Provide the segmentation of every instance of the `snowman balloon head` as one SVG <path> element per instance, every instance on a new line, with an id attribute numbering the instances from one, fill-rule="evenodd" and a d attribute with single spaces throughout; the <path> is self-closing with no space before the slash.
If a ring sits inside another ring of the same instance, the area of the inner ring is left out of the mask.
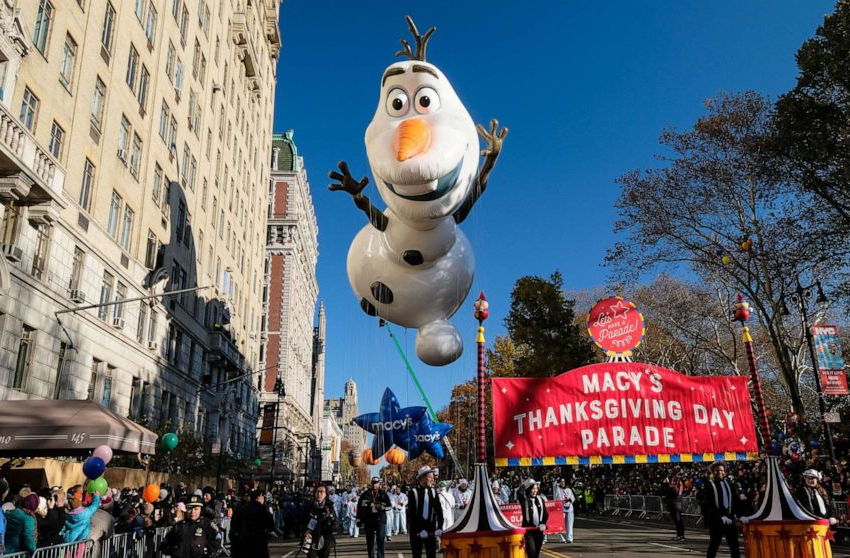
<path id="1" fill-rule="evenodd" d="M 382 73 L 379 103 L 365 134 L 366 151 L 378 192 L 387 207 L 383 212 L 375 207 L 363 192 L 369 179 L 355 180 L 344 161 L 329 176 L 336 181 L 329 189 L 346 191 L 371 222 L 358 233 L 349 249 L 347 269 L 350 282 L 364 312 L 406 327 L 417 328 L 416 352 L 425 364 L 444 365 L 456 360 L 462 352 L 462 340 L 449 320 L 467 296 L 472 283 L 474 260 L 469 242 L 457 225 L 463 222 L 487 186 L 488 177 L 495 164 L 508 131 L 492 119 L 489 130 L 475 124 L 443 72 L 425 59 L 426 47 L 435 27 L 420 35 L 410 16 L 405 18 L 415 40 L 415 49 L 404 39 L 398 55 L 406 55 L 410 60 L 393 63 Z M 484 141 L 484 161 L 479 170 L 479 135 Z"/>

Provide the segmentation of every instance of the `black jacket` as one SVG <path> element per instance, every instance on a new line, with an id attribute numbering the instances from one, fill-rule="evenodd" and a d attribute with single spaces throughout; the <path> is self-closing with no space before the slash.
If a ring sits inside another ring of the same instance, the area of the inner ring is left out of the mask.
<path id="1" fill-rule="evenodd" d="M 201 518 L 196 521 L 185 520 L 178 523 L 168 531 L 163 542 L 160 546 L 160 551 L 172 558 L 203 558 L 211 555 L 218 547 L 217 532 L 210 521 L 205 518 Z"/>
<path id="2" fill-rule="evenodd" d="M 363 524 L 365 528 L 377 528 L 379 523 L 386 523 L 386 510 L 390 510 L 392 506 L 388 494 L 384 491 L 379 489 L 376 495 L 371 489 L 366 491 L 360 496 L 357 506 L 357 517 Z"/>
<path id="3" fill-rule="evenodd" d="M 739 494 L 736 484 L 726 479 L 722 481 L 714 480 L 706 481 L 703 492 L 703 511 L 705 515 L 707 524 L 714 524 L 721 523 L 724 516 L 733 520 L 740 515 L 740 501 Z M 723 489 L 723 485 L 727 487 L 727 493 L 728 501 L 724 506 Z"/>
<path id="4" fill-rule="evenodd" d="M 274 529 L 274 519 L 268 508 L 256 501 L 252 501 L 240 508 L 233 516 L 230 529 L 230 537 L 233 542 L 233 558 L 248 557 L 260 557 L 269 555 L 268 544 L 268 532 Z"/>
<path id="5" fill-rule="evenodd" d="M 412 487 L 408 492 L 408 504 L 406 512 L 408 532 L 415 536 L 422 531 L 426 531 L 430 534 L 434 533 L 437 529 L 441 529 L 444 521 L 441 503 L 436 488 L 425 488 L 421 486 Z M 427 519 L 424 515 L 424 507 L 426 496 L 429 498 L 429 511 Z"/>
<path id="6" fill-rule="evenodd" d="M 804 509 L 813 515 L 822 519 L 837 518 L 837 513 L 829 497 L 822 494 L 815 490 L 812 490 L 805 486 L 800 486 L 795 493 L 796 500 Z M 820 503 L 816 494 L 820 494 Z M 820 504 L 823 503 L 823 511 Z"/>
<path id="7" fill-rule="evenodd" d="M 320 538 L 324 538 L 324 543 L 321 548 L 328 548 L 329 544 L 335 541 L 335 534 L 338 527 L 336 514 L 332 502 L 326 498 L 321 507 L 315 500 L 311 502 L 307 509 L 305 527 L 309 530 L 311 521 L 315 521 L 315 525 L 312 530 L 314 545 Z"/>
<path id="8" fill-rule="evenodd" d="M 548 524 L 549 515 L 546 509 L 545 502 L 539 494 L 533 498 L 523 495 L 518 500 L 520 504 L 522 512 L 522 527 L 531 527 L 535 528 L 539 526 L 533 523 L 533 511 L 532 507 L 534 506 L 538 507 L 539 523 Z"/>

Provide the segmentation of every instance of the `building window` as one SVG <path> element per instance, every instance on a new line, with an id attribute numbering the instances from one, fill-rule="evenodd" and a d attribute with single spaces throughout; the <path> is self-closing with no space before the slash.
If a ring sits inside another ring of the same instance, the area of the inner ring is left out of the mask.
<path id="1" fill-rule="evenodd" d="M 136 336 L 139 343 L 143 343 L 144 341 L 145 328 L 147 319 L 147 315 L 148 307 L 144 301 L 140 303 L 139 311 Z"/>
<path id="2" fill-rule="evenodd" d="M 107 3 L 102 31 L 101 40 L 103 46 L 108 52 L 112 52 L 112 43 L 116 17 L 116 13 L 114 8 L 110 2 Z"/>
<path id="3" fill-rule="evenodd" d="M 113 191 L 111 199 L 107 228 L 107 232 L 113 239 L 117 237 L 119 219 L 122 203 L 122 198 L 117 192 Z"/>
<path id="4" fill-rule="evenodd" d="M 158 240 L 155 234 L 149 230 L 147 238 L 145 258 L 145 264 L 147 268 L 154 269 L 156 263 L 158 248 Z"/>
<path id="5" fill-rule="evenodd" d="M 135 92 L 137 74 L 139 63 L 139 54 L 132 44 L 130 46 L 127 69 L 125 79 L 129 87 Z"/>
<path id="6" fill-rule="evenodd" d="M 40 0 L 35 23 L 33 38 L 33 42 L 35 46 L 42 54 L 46 54 L 46 49 L 48 41 L 49 30 L 53 14 L 53 5 L 47 0 Z"/>
<path id="7" fill-rule="evenodd" d="M 87 157 L 86 159 L 82 180 L 79 201 L 80 206 L 84 208 L 88 212 L 90 209 L 90 205 L 94 183 L 95 168 L 92 162 Z"/>
<path id="8" fill-rule="evenodd" d="M 155 167 L 152 180 L 152 198 L 156 205 L 159 206 L 160 202 L 163 174 L 162 168 L 160 167 L 158 163 L 155 163 Z"/>
<path id="9" fill-rule="evenodd" d="M 142 23 L 144 16 L 145 0 L 135 0 L 135 7 L 134 11 L 137 18 Z"/>
<path id="10" fill-rule="evenodd" d="M 157 12 L 152 1 L 149 4 L 145 27 L 145 31 L 149 45 L 152 48 L 155 42 L 155 37 L 157 22 Z"/>
<path id="11" fill-rule="evenodd" d="M 118 151 L 117 151 L 119 159 L 126 164 L 128 159 L 130 143 L 130 131 L 131 129 L 130 124 L 126 117 L 122 115 L 118 138 Z"/>
<path id="12" fill-rule="evenodd" d="M 149 344 L 155 342 L 156 338 L 157 322 L 158 316 L 157 311 L 151 310 L 149 323 L 148 326 L 148 334 L 147 339 Z"/>
<path id="13" fill-rule="evenodd" d="M 130 419 L 138 418 L 140 399 L 142 395 L 142 383 L 140 379 L 134 377 L 132 380 L 131 387 L 129 415 Z"/>
<path id="14" fill-rule="evenodd" d="M 77 44 L 71 36 L 70 34 L 67 34 L 65 40 L 60 67 L 60 81 L 66 88 L 70 88 L 73 81 L 73 73 L 75 64 L 75 60 L 77 48 Z"/>
<path id="15" fill-rule="evenodd" d="M 114 369 L 114 367 L 108 367 L 108 371 L 104 378 L 103 382 L 103 386 L 100 404 L 104 406 L 104 407 L 109 408 L 111 403 L 112 379 L 112 372 Z"/>
<path id="16" fill-rule="evenodd" d="M 163 140 L 167 142 L 168 134 L 168 129 L 170 114 L 170 109 L 168 105 L 163 98 L 161 109 L 159 124 L 159 134 Z"/>
<path id="17" fill-rule="evenodd" d="M 165 69 L 167 76 L 172 83 L 173 83 L 174 74 L 176 62 L 176 51 L 174 45 L 169 41 L 167 52 L 166 64 Z"/>
<path id="18" fill-rule="evenodd" d="M 50 140 L 49 143 L 49 152 L 57 159 L 61 159 L 65 132 L 58 124 L 56 121 L 53 121 Z"/>
<path id="19" fill-rule="evenodd" d="M 92 363 L 91 370 L 89 387 L 88 388 L 87 399 L 93 401 L 95 397 L 95 393 L 97 385 L 102 362 L 94 357 Z"/>
<path id="20" fill-rule="evenodd" d="M 202 189 L 201 206 L 203 210 L 206 210 L 208 193 L 208 182 L 205 176 L 202 183 L 203 184 Z"/>
<path id="21" fill-rule="evenodd" d="M 175 20 L 177 20 L 179 16 L 180 12 L 181 0 L 172 0 L 172 14 Z"/>
<path id="22" fill-rule="evenodd" d="M 185 204 L 183 200 L 179 200 L 178 205 L 178 209 L 177 220 L 175 224 L 175 235 L 177 243 L 182 243 L 185 227 L 186 212 L 186 208 Z"/>
<path id="23" fill-rule="evenodd" d="M 99 303 L 102 305 L 107 304 L 111 301 L 114 283 L 114 277 L 112 274 L 105 270 L 103 274 L 100 296 Z M 109 313 L 107 306 L 100 306 L 98 309 L 98 317 L 102 320 L 106 320 Z"/>
<path id="24" fill-rule="evenodd" d="M 33 256 L 32 275 L 38 279 L 43 279 L 47 264 L 47 260 L 49 249 L 51 227 L 45 224 L 41 224 L 36 229 L 36 242 L 35 251 Z"/>
<path id="25" fill-rule="evenodd" d="M 62 384 L 63 384 L 64 373 L 67 361 L 67 344 L 61 341 L 58 354 L 58 360 L 56 372 L 56 377 L 54 389 L 54 399 L 59 399 L 61 395 Z"/>
<path id="26" fill-rule="evenodd" d="M 80 288 L 85 257 L 85 253 L 79 247 L 75 246 L 71 274 L 68 287 L 70 291 L 79 290 Z"/>
<path id="27" fill-rule="evenodd" d="M 189 17 L 188 10 L 184 4 L 181 12 L 179 22 L 179 27 L 181 38 L 181 44 L 185 47 L 187 36 Z"/>
<path id="28" fill-rule="evenodd" d="M 129 165 L 131 175 L 138 180 L 139 176 L 139 171 L 142 154 L 142 140 L 138 135 L 134 133 Z"/>
<path id="29" fill-rule="evenodd" d="M 12 389 L 25 390 L 28 378 L 31 361 L 35 346 L 35 336 L 36 330 L 24 324 L 19 341 L 18 352 L 16 360 L 14 373 L 11 377 L 10 386 Z"/>
<path id="30" fill-rule="evenodd" d="M 146 67 L 142 66 L 139 80 L 138 89 L 136 97 L 142 110 L 145 109 L 150 81 L 150 74 Z"/>
<path id="31" fill-rule="evenodd" d="M 39 104 L 39 100 L 32 92 L 29 88 L 25 88 L 22 101 L 19 119 L 21 122 L 28 130 L 33 131 L 35 125 Z"/>
<path id="32" fill-rule="evenodd" d="M 2 228 L 2 244 L 5 246 L 13 246 L 17 245 L 21 222 L 20 208 L 13 203 L 9 203 L 6 207 L 4 214 Z"/>
<path id="33" fill-rule="evenodd" d="M 125 251 L 129 251 L 131 248 L 132 233 L 134 217 L 134 212 L 128 205 L 124 207 L 124 212 L 120 240 L 120 245 Z"/>
<path id="34" fill-rule="evenodd" d="M 95 89 L 92 102 L 91 121 L 99 131 L 101 129 L 103 112 L 105 102 L 106 86 L 102 80 L 98 77 L 96 81 Z"/>
<path id="35" fill-rule="evenodd" d="M 117 303 L 112 306 L 112 313 L 113 323 L 117 323 L 118 321 L 123 319 L 124 311 L 124 305 L 123 301 L 126 299 L 127 289 L 126 285 L 125 285 L 119 281 L 115 292 L 114 302 Z"/>
<path id="36" fill-rule="evenodd" d="M 176 152 L 177 128 L 177 123 L 176 118 L 172 115 L 169 121 L 169 128 L 168 139 L 167 144 L 169 152 Z M 175 155 L 177 153 L 172 153 Z"/>

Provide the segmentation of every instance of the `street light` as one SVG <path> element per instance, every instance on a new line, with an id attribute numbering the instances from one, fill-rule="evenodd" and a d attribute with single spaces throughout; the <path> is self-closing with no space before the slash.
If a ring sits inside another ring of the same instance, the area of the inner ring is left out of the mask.
<path id="1" fill-rule="evenodd" d="M 788 299 L 797 306 L 802 318 L 805 335 L 815 380 L 819 410 L 823 421 L 828 451 L 831 461 L 835 462 L 835 454 L 830 423 L 825 421 L 826 403 L 821 383 L 817 360 L 814 347 L 814 342 L 809 322 L 808 309 L 808 303 L 816 291 L 817 297 L 814 302 L 819 305 L 826 304 L 828 300 L 823 291 L 820 281 L 804 287 L 800 282 L 798 276 L 795 290 L 788 295 Z M 783 305 L 782 313 L 788 315 L 788 309 Z"/>

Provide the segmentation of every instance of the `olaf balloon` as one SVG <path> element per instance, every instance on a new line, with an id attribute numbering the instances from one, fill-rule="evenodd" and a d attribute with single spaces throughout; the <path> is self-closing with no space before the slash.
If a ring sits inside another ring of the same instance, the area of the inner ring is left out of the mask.
<path id="1" fill-rule="evenodd" d="M 456 328 L 448 321 L 466 298 L 473 279 L 474 259 L 469 241 L 457 225 L 463 222 L 487 186 L 487 180 L 497 160 L 508 130 L 492 119 L 489 130 L 475 124 L 443 72 L 425 60 L 427 42 L 436 28 L 432 28 L 421 36 L 411 18 L 405 18 L 415 40 L 415 51 L 405 39 L 397 56 L 406 55 L 410 60 L 393 63 L 383 72 L 377 110 L 365 133 L 367 155 L 376 187 L 387 208 L 381 212 L 363 193 L 369 178 L 355 179 L 344 161 L 328 176 L 337 181 L 330 189 L 348 192 L 370 221 L 352 241 L 347 260 L 347 273 L 352 287 L 366 313 L 409 328 L 417 328 L 416 353 L 424 363 L 435 366 L 450 364 L 462 354 L 462 340 Z M 479 171 L 479 134 L 484 142 L 482 167 Z"/>

